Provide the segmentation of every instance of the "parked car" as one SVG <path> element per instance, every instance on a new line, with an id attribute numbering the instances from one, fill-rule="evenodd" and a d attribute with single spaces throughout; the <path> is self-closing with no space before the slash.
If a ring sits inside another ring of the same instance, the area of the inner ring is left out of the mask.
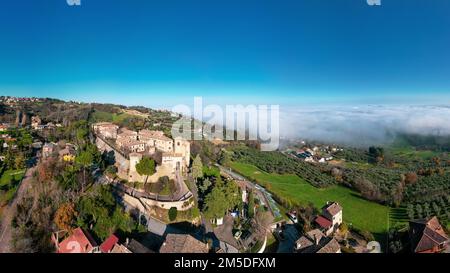
<path id="1" fill-rule="evenodd" d="M 287 213 L 287 215 L 292 222 L 296 224 L 297 222 L 298 224 L 297 212 L 295 211 L 291 211 Z"/>

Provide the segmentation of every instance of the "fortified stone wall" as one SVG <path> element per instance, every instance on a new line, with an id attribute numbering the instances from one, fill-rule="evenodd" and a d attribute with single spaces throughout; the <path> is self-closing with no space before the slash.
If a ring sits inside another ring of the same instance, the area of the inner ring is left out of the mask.
<path id="1" fill-rule="evenodd" d="M 156 206 L 157 206 L 164 209 L 170 209 L 171 207 L 175 207 L 180 211 L 185 211 L 191 209 L 194 204 L 193 200 L 192 202 L 192 197 L 186 200 L 182 201 L 158 201 L 144 198 L 140 198 L 140 202 L 137 198 L 124 193 L 122 197 L 124 201 L 132 206 L 137 208 L 142 211 L 146 210 L 142 204 L 143 202 L 147 207 Z"/>

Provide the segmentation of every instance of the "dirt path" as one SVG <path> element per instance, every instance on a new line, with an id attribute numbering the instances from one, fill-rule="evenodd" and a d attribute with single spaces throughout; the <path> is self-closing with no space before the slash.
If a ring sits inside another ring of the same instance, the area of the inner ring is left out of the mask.
<path id="1" fill-rule="evenodd" d="M 11 251 L 10 244 L 12 235 L 11 222 L 16 210 L 16 207 L 19 200 L 21 200 L 26 192 L 30 187 L 30 183 L 32 179 L 33 174 L 35 170 L 35 167 L 28 169 L 23 180 L 22 180 L 14 198 L 7 207 L 6 206 L 3 212 L 0 224 L 0 253 L 10 253 Z"/>

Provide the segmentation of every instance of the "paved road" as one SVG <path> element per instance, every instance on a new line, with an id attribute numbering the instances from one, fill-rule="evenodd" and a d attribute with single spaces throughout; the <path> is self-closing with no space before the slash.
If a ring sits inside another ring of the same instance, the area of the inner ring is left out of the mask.
<path id="1" fill-rule="evenodd" d="M 21 182 L 15 196 L 8 206 L 5 209 L 2 215 L 0 226 L 0 253 L 11 253 L 11 246 L 10 244 L 12 235 L 11 222 L 15 214 L 16 209 L 18 201 L 22 199 L 24 195 L 30 187 L 33 174 L 36 168 L 34 167 L 28 169 L 23 180 Z"/>
<path id="2" fill-rule="evenodd" d="M 269 209 L 269 210 L 274 218 L 276 218 L 280 216 L 280 212 L 278 208 L 276 207 L 275 203 L 277 203 L 273 199 L 270 193 L 268 192 L 262 187 L 261 186 L 249 181 L 249 180 L 237 173 L 228 168 L 225 167 L 218 164 L 214 164 L 218 167 L 219 167 L 220 171 L 225 174 L 232 177 L 232 178 L 241 183 L 243 183 L 249 188 L 255 191 L 263 202 Z"/>

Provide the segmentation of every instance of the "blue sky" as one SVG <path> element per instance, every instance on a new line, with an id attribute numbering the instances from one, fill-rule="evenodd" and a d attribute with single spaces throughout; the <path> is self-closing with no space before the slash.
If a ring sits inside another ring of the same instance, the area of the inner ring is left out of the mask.
<path id="1" fill-rule="evenodd" d="M 82 5 L 78 7 L 68 6 L 65 0 L 4 0 L 0 7 L 0 95 L 41 96 L 88 101 L 108 102 L 159 107 L 169 107 L 178 103 L 191 103 L 194 96 L 205 96 L 205 103 L 274 103 L 293 106 L 308 103 L 450 103 L 450 0 L 381 0 L 382 6 L 368 6 L 365 0 L 291 0 L 157 0 L 81 0 Z"/>

